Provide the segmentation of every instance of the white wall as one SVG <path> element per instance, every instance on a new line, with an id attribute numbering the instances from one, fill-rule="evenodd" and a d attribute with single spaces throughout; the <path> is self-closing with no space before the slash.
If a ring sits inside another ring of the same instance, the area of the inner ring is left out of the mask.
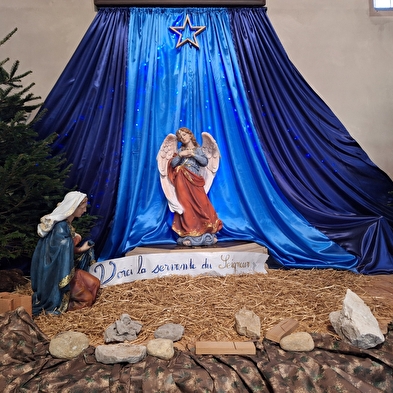
<path id="1" fill-rule="evenodd" d="M 331 0 L 327 1 L 305 0 L 267 0 L 269 18 L 290 58 L 303 76 L 334 112 L 375 163 L 393 178 L 393 158 L 391 153 L 393 142 L 393 17 L 369 17 L 369 0 Z M 11 40 L 0 48 L 0 61 L 6 57 L 21 61 L 20 71 L 34 71 L 29 80 L 36 83 L 33 92 L 45 99 L 65 67 L 92 21 L 96 13 L 92 0 L 0 0 L 0 40 L 16 26 L 19 30 Z"/>
<path id="2" fill-rule="evenodd" d="M 302 75 L 327 104 L 375 163 L 393 178 L 393 17 L 369 17 L 369 0 L 332 0 L 326 1 L 304 0 L 291 1 L 285 0 L 267 0 L 269 18 L 289 57 Z"/>
<path id="3" fill-rule="evenodd" d="M 96 13 L 93 0 L 0 0 L 0 41 L 16 27 L 18 30 L 9 41 L 0 47 L 0 61 L 9 56 L 11 65 L 16 59 L 20 61 L 19 72 L 30 71 L 34 72 L 28 77 L 24 79 L 24 87 L 29 82 L 33 82 L 37 85 L 33 87 L 32 92 L 44 100 L 58 79 L 94 18 Z M 5 65 L 5 69 L 10 69 Z"/>

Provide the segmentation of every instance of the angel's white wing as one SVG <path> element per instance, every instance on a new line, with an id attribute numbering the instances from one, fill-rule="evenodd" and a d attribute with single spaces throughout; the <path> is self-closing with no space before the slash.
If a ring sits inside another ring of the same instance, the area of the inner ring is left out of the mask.
<path id="1" fill-rule="evenodd" d="M 210 134 L 206 132 L 202 132 L 202 139 L 203 141 L 202 145 L 202 149 L 208 159 L 208 166 L 201 168 L 201 174 L 205 179 L 205 184 L 204 188 L 206 193 L 209 191 L 217 171 L 219 167 L 220 155 L 219 149 L 216 141 Z"/>
<path id="2" fill-rule="evenodd" d="M 160 174 L 160 180 L 163 191 L 167 199 L 168 204 L 170 211 L 175 212 L 182 214 L 184 210 L 177 198 L 175 189 L 168 177 L 167 169 L 168 167 L 168 162 L 173 156 L 173 155 L 177 150 L 177 137 L 173 134 L 169 134 L 164 140 L 161 145 L 160 149 L 156 157 L 158 165 L 158 169 Z"/>

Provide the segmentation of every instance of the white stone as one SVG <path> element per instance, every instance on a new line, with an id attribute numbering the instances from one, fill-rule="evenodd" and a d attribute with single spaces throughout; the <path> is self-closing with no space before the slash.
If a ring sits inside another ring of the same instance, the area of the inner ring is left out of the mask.
<path id="1" fill-rule="evenodd" d="M 85 349 L 89 346 L 89 340 L 86 334 L 78 332 L 69 331 L 60 333 L 50 341 L 49 347 L 49 351 L 52 356 L 56 358 L 65 359 L 71 359 L 77 357 Z"/>
<path id="2" fill-rule="evenodd" d="M 173 341 L 169 339 L 157 338 L 159 339 L 154 339 L 149 341 L 147 344 L 147 354 L 151 355 L 164 360 L 168 360 L 172 358 L 174 355 L 174 348 Z"/>
<path id="3" fill-rule="evenodd" d="M 254 312 L 243 308 L 237 312 L 235 316 L 235 323 L 237 334 L 245 336 L 254 339 L 260 337 L 261 326 L 260 319 Z"/>
<path id="4" fill-rule="evenodd" d="M 305 332 L 296 332 L 282 338 L 280 341 L 280 347 L 287 351 L 311 351 L 314 349 L 315 345 L 312 337 L 309 333 Z"/>
<path id="5" fill-rule="evenodd" d="M 332 325 L 337 334 L 345 341 L 359 348 L 365 349 L 372 348 L 384 342 L 385 339 L 377 321 L 370 309 L 361 298 L 349 289 L 348 288 L 343 303 L 343 307 L 341 311 L 337 311 L 330 313 L 329 318 Z"/>

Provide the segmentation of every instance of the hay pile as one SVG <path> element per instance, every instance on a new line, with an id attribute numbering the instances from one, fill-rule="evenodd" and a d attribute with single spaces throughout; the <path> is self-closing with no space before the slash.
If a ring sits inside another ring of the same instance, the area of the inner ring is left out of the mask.
<path id="1" fill-rule="evenodd" d="M 364 289 L 369 285 L 371 277 L 348 272 L 332 270 L 270 270 L 266 274 L 228 275 L 223 277 L 211 276 L 171 276 L 157 279 L 145 280 L 103 288 L 99 291 L 98 298 L 93 307 L 66 313 L 60 316 L 40 315 L 34 319 L 38 327 L 50 338 L 63 331 L 77 331 L 87 334 L 93 346 L 104 344 L 103 335 L 107 327 L 120 318 L 121 314 L 129 314 L 132 319 L 139 321 L 144 325 L 134 344 L 140 344 L 154 338 L 153 333 L 160 326 L 166 323 L 176 323 L 184 325 L 185 333 L 178 345 L 185 348 L 199 340 L 210 341 L 216 340 L 231 341 L 249 340 L 237 334 L 234 325 L 234 314 L 243 307 L 256 313 L 261 318 L 262 334 L 285 318 L 293 318 L 300 322 L 297 331 L 315 332 L 335 334 L 331 329 L 329 321 L 329 312 L 341 309 L 346 290 L 350 289 L 362 298 L 370 308 L 377 319 L 389 319 L 393 314 L 392 306 L 383 303 L 383 300 L 367 295 Z"/>

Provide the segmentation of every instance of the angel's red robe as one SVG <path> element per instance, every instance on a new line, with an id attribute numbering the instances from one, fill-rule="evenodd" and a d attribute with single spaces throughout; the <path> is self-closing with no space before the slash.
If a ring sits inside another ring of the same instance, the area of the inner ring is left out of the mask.
<path id="1" fill-rule="evenodd" d="M 222 222 L 218 217 L 216 212 L 206 194 L 204 189 L 205 181 L 203 177 L 194 173 L 187 168 L 186 161 L 175 167 L 171 166 L 171 159 L 168 164 L 168 176 L 175 188 L 177 197 L 184 210 L 183 214 L 175 213 L 172 228 L 180 237 L 190 236 L 194 237 L 209 233 L 213 234 L 219 231 L 222 227 Z"/>

